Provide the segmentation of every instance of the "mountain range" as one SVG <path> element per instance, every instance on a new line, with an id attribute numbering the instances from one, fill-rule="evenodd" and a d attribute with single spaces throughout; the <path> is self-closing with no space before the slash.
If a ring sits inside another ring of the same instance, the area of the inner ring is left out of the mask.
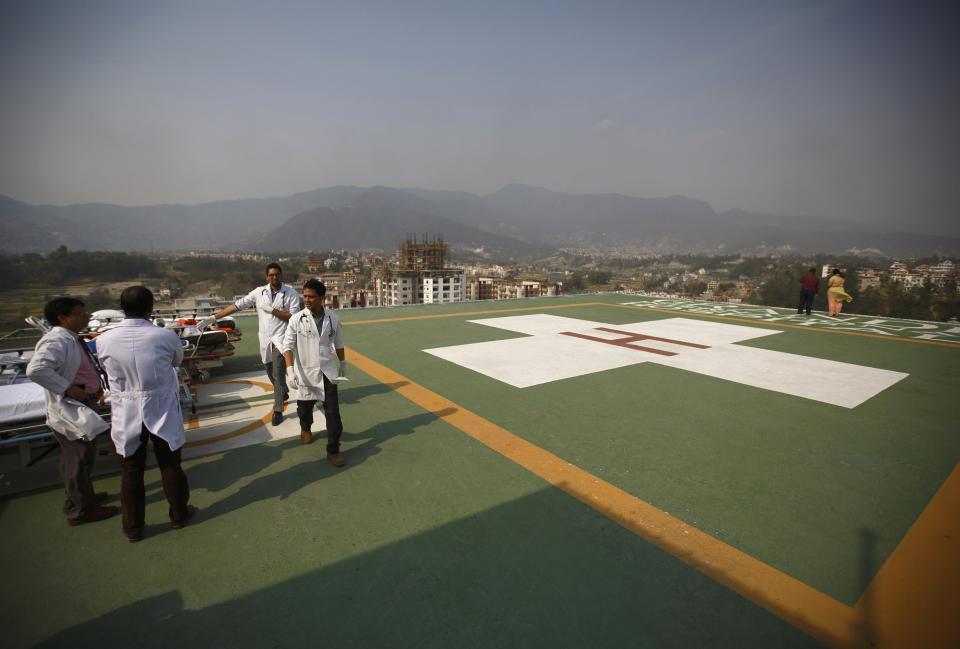
<path id="1" fill-rule="evenodd" d="M 630 254 L 682 253 L 749 254 L 868 251 L 889 256 L 960 255 L 960 238 L 879 230 L 857 222 L 822 217 L 774 215 L 740 210 L 715 211 L 708 202 L 684 197 L 640 198 L 616 194 L 573 194 L 514 184 L 488 195 L 409 188 L 335 186 L 275 198 L 230 200 L 192 205 L 123 206 L 106 204 L 84 204 L 64 206 L 31 205 L 0 194 L 0 251 L 7 253 L 46 252 L 63 245 L 76 250 L 223 250 L 275 252 L 296 252 L 365 248 L 394 250 L 407 235 L 441 235 L 456 249 L 482 249 L 495 258 L 518 258 L 550 255 L 560 249 L 615 250 Z"/>

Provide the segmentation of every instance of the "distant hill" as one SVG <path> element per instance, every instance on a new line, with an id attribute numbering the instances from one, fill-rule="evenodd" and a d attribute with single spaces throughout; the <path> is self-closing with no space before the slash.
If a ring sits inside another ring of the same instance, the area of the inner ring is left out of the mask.
<path id="1" fill-rule="evenodd" d="M 546 246 L 532 244 L 478 229 L 472 226 L 432 213 L 436 207 L 416 196 L 399 190 L 383 187 L 375 187 L 358 195 L 349 203 L 340 207 L 321 207 L 298 214 L 263 236 L 252 239 L 242 245 L 244 249 L 276 252 L 313 249 L 311 250 L 374 248 L 393 250 L 409 235 L 442 235 L 446 241 L 455 247 L 470 248 L 483 248 L 508 257 L 550 254 L 554 250 Z"/>
<path id="2" fill-rule="evenodd" d="M 812 216 L 787 216 L 735 210 L 717 212 L 706 202 L 681 196 L 662 198 L 639 198 L 616 194 L 570 194 L 516 184 L 506 186 L 494 194 L 479 196 L 462 192 L 444 192 L 414 189 L 408 191 L 443 206 L 449 216 L 492 232 L 559 247 L 604 248 L 617 247 L 650 254 L 663 253 L 765 254 L 774 253 L 843 253 L 850 250 L 874 248 L 889 256 L 921 256 L 933 253 L 960 255 L 960 239 L 922 234 L 880 231 L 852 221 Z"/>
<path id="3" fill-rule="evenodd" d="M 162 205 L 131 207 L 94 204 L 64 206 L 31 205 L 0 195 L 0 252 L 46 252 L 64 244 L 73 249 L 136 250 L 236 249 L 291 252 L 335 248 L 371 247 L 392 250 L 407 234 L 442 234 L 453 246 L 481 248 L 510 257 L 545 255 L 558 248 L 617 249 L 639 253 L 842 253 L 855 249 L 875 249 L 888 256 L 960 255 L 960 238 L 878 230 L 856 222 L 820 217 L 765 214 L 741 210 L 715 211 L 708 203 L 687 197 L 639 198 L 616 194 L 568 194 L 514 183 L 490 195 L 408 188 L 333 186 L 283 197 L 221 201 L 196 205 Z"/>
<path id="4" fill-rule="evenodd" d="M 296 214 L 320 206 L 339 206 L 347 203 L 366 189 L 338 186 L 276 198 L 231 200 L 192 205 L 123 206 L 106 204 L 82 204 L 63 207 L 27 204 L 0 195 L 0 250 L 8 252 L 44 252 L 66 244 L 70 249 L 133 250 L 175 250 L 228 248 L 257 234 L 266 233 Z"/>
<path id="5" fill-rule="evenodd" d="M 942 254 L 960 254 L 960 239 L 920 234 L 883 232 L 851 221 L 821 217 L 776 215 L 734 210 L 718 213 L 706 202 L 681 196 L 662 198 L 638 198 L 615 194 L 568 194 L 520 185 L 511 185 L 481 199 L 485 208 L 516 228 L 520 235 L 560 246 L 580 245 L 586 247 L 630 246 L 651 253 L 679 252 L 767 254 L 771 252 L 840 253 L 853 249 L 875 248 L 890 256 L 918 256 L 938 252 Z"/>

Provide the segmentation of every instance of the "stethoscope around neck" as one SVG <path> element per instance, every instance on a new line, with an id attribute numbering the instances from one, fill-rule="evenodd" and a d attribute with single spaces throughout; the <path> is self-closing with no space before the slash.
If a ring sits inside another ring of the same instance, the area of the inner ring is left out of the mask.
<path id="1" fill-rule="evenodd" d="M 305 333 L 312 335 L 313 331 L 307 318 L 313 318 L 312 310 L 306 309 L 299 317 L 299 326 L 303 327 L 306 320 L 306 328 Z M 329 313 L 325 311 L 324 315 L 324 319 L 328 324 L 328 337 L 332 339 L 334 336 L 334 329 L 332 324 L 332 320 Z M 318 335 L 322 335 L 322 321 L 318 331 Z"/>

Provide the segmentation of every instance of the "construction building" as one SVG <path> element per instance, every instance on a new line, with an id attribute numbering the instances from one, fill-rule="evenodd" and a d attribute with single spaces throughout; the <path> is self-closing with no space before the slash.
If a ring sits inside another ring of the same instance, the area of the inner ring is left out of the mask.
<path id="1" fill-rule="evenodd" d="M 396 269 L 384 266 L 375 272 L 373 280 L 374 294 L 377 305 L 390 306 L 410 304 L 463 302 L 465 295 L 465 271 L 461 268 L 447 267 L 448 246 L 440 236 L 429 240 L 425 234 L 420 242 L 415 236 L 407 238 L 399 247 L 400 259 Z"/>

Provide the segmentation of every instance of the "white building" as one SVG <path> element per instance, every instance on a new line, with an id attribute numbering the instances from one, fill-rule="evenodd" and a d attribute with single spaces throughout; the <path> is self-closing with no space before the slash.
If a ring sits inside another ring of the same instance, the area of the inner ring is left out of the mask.
<path id="1" fill-rule="evenodd" d="M 442 270 L 412 271 L 397 271 L 380 274 L 374 278 L 374 289 L 379 305 L 392 306 L 426 303 L 443 303 L 462 302 L 465 297 L 465 272 L 461 269 L 444 269 Z"/>
<path id="2" fill-rule="evenodd" d="M 456 271 L 444 270 L 442 271 L 434 271 L 421 277 L 421 291 L 423 303 L 446 303 L 463 301 L 465 293 L 465 272 L 461 270 Z"/>

